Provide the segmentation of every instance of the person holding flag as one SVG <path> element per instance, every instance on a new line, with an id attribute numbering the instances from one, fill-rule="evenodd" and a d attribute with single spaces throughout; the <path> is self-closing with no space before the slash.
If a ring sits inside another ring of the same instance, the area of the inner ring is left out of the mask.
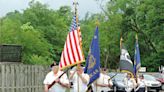
<path id="1" fill-rule="evenodd" d="M 125 86 L 125 91 L 128 92 L 134 92 L 136 88 L 136 84 L 137 85 L 134 79 L 131 74 L 132 73 L 127 73 L 127 75 L 125 79 L 124 78 L 123 82 Z"/>
<path id="2" fill-rule="evenodd" d="M 73 92 L 86 92 L 87 90 L 87 85 L 89 82 L 89 75 L 84 73 L 83 66 L 82 68 L 79 64 L 76 68 L 76 69 L 73 73 L 72 72 L 70 76 L 70 80 L 72 80 L 73 84 Z"/>
<path id="3" fill-rule="evenodd" d="M 133 92 L 135 89 L 137 85 L 135 79 L 134 78 L 134 74 L 133 63 L 130 58 L 130 56 L 128 52 L 125 48 L 122 42 L 123 40 L 121 36 L 120 43 L 121 54 L 120 57 L 120 71 L 123 72 L 127 73 L 127 77 L 123 80 L 125 81 L 123 81 L 126 87 L 126 89 L 125 87 L 126 92 Z"/>
<path id="4" fill-rule="evenodd" d="M 50 73 L 48 73 L 44 81 L 45 87 L 45 92 L 48 92 L 48 90 L 51 92 L 51 89 L 53 89 L 53 87 L 57 85 L 58 87 L 58 85 L 62 86 L 64 84 L 61 82 L 64 81 L 65 78 L 63 78 L 63 80 L 62 79 L 63 76 L 65 76 L 65 74 L 69 69 L 70 67 L 75 65 L 78 64 L 79 64 L 85 61 L 84 58 L 84 56 L 82 50 L 82 40 L 80 28 L 78 24 L 77 13 L 77 7 L 76 7 L 78 3 L 76 2 L 74 2 L 75 8 L 75 16 L 74 14 L 70 30 L 68 33 L 65 43 L 64 48 L 62 52 L 59 64 L 59 66 L 52 69 L 53 71 L 54 69 L 54 75 L 53 72 L 49 74 Z M 78 71 L 78 74 L 83 80 L 83 77 L 81 77 L 82 72 L 81 68 L 76 70 Z M 58 90 L 54 92 L 64 92 L 57 89 L 61 89 L 57 87 L 53 90 Z M 66 69 L 64 68 L 67 68 L 66 71 L 65 71 L 61 73 L 60 70 Z M 49 75 L 50 75 L 51 78 L 49 78 Z"/>
<path id="5" fill-rule="evenodd" d="M 112 80 L 110 80 L 110 76 L 107 75 L 107 69 L 106 68 L 102 68 L 101 70 L 100 77 L 95 81 L 93 86 L 94 92 L 112 92 L 111 86 L 112 88 L 113 85 Z"/>
<path id="6" fill-rule="evenodd" d="M 139 79 L 138 76 L 138 72 L 141 66 L 140 58 L 140 54 L 138 40 L 138 36 L 136 33 L 136 38 L 135 49 L 134 62 L 134 73 L 136 80 L 138 86 L 136 90 L 138 92 L 147 92 L 147 88 L 143 74 L 139 76 Z"/>

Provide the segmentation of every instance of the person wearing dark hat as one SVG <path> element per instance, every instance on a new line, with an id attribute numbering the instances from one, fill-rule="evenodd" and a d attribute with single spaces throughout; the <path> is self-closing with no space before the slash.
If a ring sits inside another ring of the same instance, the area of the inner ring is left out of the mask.
<path id="1" fill-rule="evenodd" d="M 147 92 L 147 88 L 144 78 L 143 74 L 139 76 L 138 83 L 137 82 L 138 86 L 136 89 L 136 92 Z"/>
<path id="2" fill-rule="evenodd" d="M 44 85 L 44 92 L 65 92 L 67 87 L 69 87 L 69 82 L 66 74 L 64 74 L 59 80 L 59 77 L 63 72 L 59 70 L 59 66 L 54 62 L 54 63 L 50 65 L 51 69 L 51 70 L 46 76 L 43 83 Z M 55 84 L 49 89 L 48 90 L 48 86 L 52 84 L 53 81 L 55 81 Z"/>
<path id="3" fill-rule="evenodd" d="M 52 67 L 57 65 L 57 63 L 58 62 L 54 61 L 55 62 L 50 65 L 50 70 L 52 70 Z"/>

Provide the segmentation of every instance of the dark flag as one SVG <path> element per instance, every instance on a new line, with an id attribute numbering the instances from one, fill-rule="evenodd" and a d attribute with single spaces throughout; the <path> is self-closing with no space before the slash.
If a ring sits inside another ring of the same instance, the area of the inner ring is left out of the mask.
<path id="1" fill-rule="evenodd" d="M 133 67 L 133 63 L 130 58 L 130 56 L 128 52 L 122 44 L 122 39 L 121 37 L 120 46 L 121 51 L 120 60 L 120 68 L 121 72 L 124 72 L 131 73 L 132 77 L 133 75 L 134 70 Z"/>
<path id="2" fill-rule="evenodd" d="M 89 85 L 93 82 L 98 78 L 99 78 L 100 74 L 100 55 L 99 40 L 98 31 L 98 27 L 96 27 L 96 30 L 93 38 L 91 43 L 89 53 L 86 61 L 86 65 L 84 71 L 86 73 L 90 76 L 90 80 L 88 85 Z"/>
<path id="3" fill-rule="evenodd" d="M 141 65 L 140 60 L 140 53 L 139 49 L 138 38 L 136 34 L 136 38 L 135 49 L 134 62 L 134 75 L 136 76 L 139 69 Z"/>

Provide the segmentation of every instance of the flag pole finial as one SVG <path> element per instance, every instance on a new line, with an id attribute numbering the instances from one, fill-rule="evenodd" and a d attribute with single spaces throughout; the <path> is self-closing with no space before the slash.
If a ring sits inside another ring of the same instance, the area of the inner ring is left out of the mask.
<path id="1" fill-rule="evenodd" d="M 123 38 L 121 37 L 120 41 L 123 41 Z"/>
<path id="2" fill-rule="evenodd" d="M 120 42 L 120 48 L 121 50 L 122 46 L 123 39 L 121 35 Z"/>
<path id="3" fill-rule="evenodd" d="M 135 38 L 136 36 L 136 40 L 138 40 L 138 34 L 137 32 Z"/>
<path id="4" fill-rule="evenodd" d="M 99 26 L 100 24 L 98 19 L 97 19 L 95 24 L 97 25 L 95 26 Z"/>

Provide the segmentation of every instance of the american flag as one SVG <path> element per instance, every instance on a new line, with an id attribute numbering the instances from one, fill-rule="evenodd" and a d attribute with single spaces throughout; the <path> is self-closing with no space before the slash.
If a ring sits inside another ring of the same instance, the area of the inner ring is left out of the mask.
<path id="1" fill-rule="evenodd" d="M 84 58 L 82 50 L 82 39 L 80 29 L 81 28 L 77 25 L 76 20 L 76 16 L 74 16 L 72 22 L 70 30 L 67 36 L 63 51 L 62 52 L 60 61 L 59 65 L 60 69 L 65 69 L 63 68 L 69 67 L 73 65 L 78 64 L 84 62 Z"/>

